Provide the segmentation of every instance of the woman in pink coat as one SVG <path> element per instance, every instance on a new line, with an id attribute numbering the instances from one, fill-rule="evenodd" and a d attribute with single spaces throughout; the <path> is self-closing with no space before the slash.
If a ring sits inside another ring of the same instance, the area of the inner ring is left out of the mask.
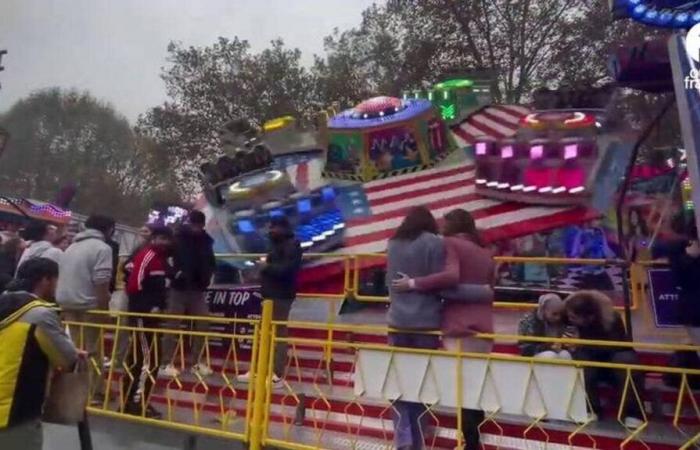
<path id="1" fill-rule="evenodd" d="M 490 353 L 493 341 L 476 338 L 477 333 L 493 333 L 493 285 L 495 273 L 495 264 L 492 252 L 483 247 L 473 218 L 467 210 L 455 209 L 444 216 L 443 232 L 446 249 L 445 268 L 440 272 L 413 279 L 402 277 L 393 281 L 391 286 L 395 289 L 410 289 L 422 291 L 440 291 L 444 299 L 442 318 L 443 344 L 447 350 L 477 353 Z M 462 414 L 463 431 L 465 436 L 465 450 L 479 449 L 479 425 L 484 419 L 484 411 L 463 409 Z"/>

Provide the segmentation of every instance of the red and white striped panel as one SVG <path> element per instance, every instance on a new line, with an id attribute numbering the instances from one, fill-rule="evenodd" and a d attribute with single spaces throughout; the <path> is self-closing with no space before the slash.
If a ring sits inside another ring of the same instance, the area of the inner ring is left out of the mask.
<path id="1" fill-rule="evenodd" d="M 517 130 L 520 120 L 531 112 L 528 108 L 516 105 L 493 105 L 484 108 L 471 115 L 461 123 L 451 128 L 454 137 L 460 147 L 464 147 L 473 143 L 479 138 L 486 137 L 497 139 L 513 136 Z"/>
<path id="2" fill-rule="evenodd" d="M 285 169 L 296 189 L 301 192 L 309 192 L 327 184 L 327 182 L 322 178 L 323 160 L 319 158 L 309 160 L 288 166 Z"/>
<path id="3" fill-rule="evenodd" d="M 439 220 L 451 209 L 464 208 L 473 214 L 488 241 L 494 241 L 528 234 L 591 219 L 599 215 L 593 211 L 577 207 L 543 207 L 483 198 L 475 193 L 475 174 L 473 166 L 466 162 L 460 165 L 430 169 L 416 174 L 409 174 L 365 183 L 365 190 L 372 212 L 371 216 L 353 219 L 347 223 L 345 246 L 342 253 L 372 253 L 385 251 L 388 240 L 393 234 L 410 208 L 419 205 L 426 205 Z"/>

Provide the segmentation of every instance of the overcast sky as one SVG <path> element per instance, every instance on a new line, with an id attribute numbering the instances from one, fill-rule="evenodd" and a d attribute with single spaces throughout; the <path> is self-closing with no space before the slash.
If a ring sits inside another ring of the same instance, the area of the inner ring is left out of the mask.
<path id="1" fill-rule="evenodd" d="M 165 63 L 166 47 L 170 39 L 197 46 L 211 44 L 220 36 L 230 37 L 237 36 L 250 42 L 254 51 L 264 49 L 273 38 L 282 37 L 286 45 L 302 49 L 304 64 L 311 64 L 314 53 L 321 54 L 323 37 L 331 33 L 334 27 L 344 29 L 359 25 L 362 11 L 374 0 L 55 0 L 0 0 L 0 49 L 8 49 L 8 54 L 3 59 L 4 72 L 0 72 L 0 112 L 6 111 L 16 100 L 37 89 L 54 86 L 87 90 L 99 98 L 109 102 L 132 122 L 141 112 L 165 100 L 164 86 L 159 77 L 160 69 Z"/>

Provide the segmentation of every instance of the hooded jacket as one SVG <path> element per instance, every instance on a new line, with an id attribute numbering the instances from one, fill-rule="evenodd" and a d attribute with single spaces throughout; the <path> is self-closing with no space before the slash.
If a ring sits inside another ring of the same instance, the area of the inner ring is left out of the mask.
<path id="1" fill-rule="evenodd" d="M 297 293 L 297 277 L 302 265 L 302 252 L 300 243 L 291 232 L 285 236 L 276 241 L 271 241 L 271 248 L 266 258 L 266 262 L 261 271 L 261 294 L 265 299 L 280 300 L 295 300 Z"/>
<path id="2" fill-rule="evenodd" d="M 50 259 L 59 264 L 63 253 L 60 249 L 56 247 L 51 243 L 47 241 L 34 241 L 23 252 L 17 265 L 17 269 L 26 261 L 33 258 L 45 258 Z"/>
<path id="3" fill-rule="evenodd" d="M 52 305 L 27 292 L 12 292 L 0 296 L 0 340 L 3 344 L 3 349 L 0 353 L 0 371 L 3 375 L 0 385 L 0 430 L 37 419 L 41 416 L 50 366 L 68 368 L 73 365 L 77 358 L 77 351 L 68 337 Z"/>
<path id="4" fill-rule="evenodd" d="M 95 286 L 99 284 L 110 283 L 112 275 L 112 250 L 106 242 L 103 234 L 99 231 L 92 229 L 88 229 L 76 235 L 73 242 L 65 252 L 59 264 L 59 276 L 56 299 L 58 304 L 64 309 L 73 310 L 83 310 L 94 309 L 98 307 Z"/>
<path id="5" fill-rule="evenodd" d="M 172 288 L 179 291 L 203 291 L 208 287 L 216 267 L 216 261 L 213 249 L 213 240 L 205 231 L 199 232 L 195 231 L 189 226 L 183 226 L 176 235 L 175 244 L 174 266 L 175 278 L 172 284 Z"/>

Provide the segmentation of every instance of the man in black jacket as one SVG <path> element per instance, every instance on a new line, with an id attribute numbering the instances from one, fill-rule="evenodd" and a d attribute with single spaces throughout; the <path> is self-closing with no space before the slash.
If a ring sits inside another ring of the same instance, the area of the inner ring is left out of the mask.
<path id="1" fill-rule="evenodd" d="M 204 229 L 206 220 L 204 213 L 194 210 L 188 215 L 188 223 L 182 226 L 175 237 L 174 270 L 175 274 L 169 299 L 167 313 L 174 315 L 187 315 L 203 317 L 209 316 L 210 312 L 206 301 L 205 292 L 215 271 L 216 263 L 213 247 L 213 240 Z M 194 339 L 186 363 L 192 364 L 192 370 L 202 376 L 212 375 L 212 371 L 206 361 L 200 361 L 204 341 L 200 338 Z M 164 375 L 174 376 L 180 373 L 175 364 L 176 344 L 173 336 L 169 336 L 164 345 L 163 359 L 170 362 L 163 370 Z M 196 331 L 208 331 L 208 322 L 201 320 L 194 320 L 194 327 Z M 171 324 L 176 327 L 180 324 Z"/>
<path id="2" fill-rule="evenodd" d="M 273 301 L 273 320 L 286 322 L 289 318 L 290 311 L 297 294 L 297 280 L 302 261 L 302 253 L 300 242 L 296 239 L 288 219 L 284 217 L 276 217 L 271 219 L 269 233 L 270 249 L 261 268 L 261 294 L 264 299 Z M 287 358 L 287 344 L 278 341 L 275 345 L 272 380 L 274 385 L 279 386 L 281 385 Z M 287 326 L 278 326 L 276 330 L 276 336 L 283 338 L 287 336 Z M 239 381 L 248 381 L 250 374 L 245 374 L 239 377 Z"/>

